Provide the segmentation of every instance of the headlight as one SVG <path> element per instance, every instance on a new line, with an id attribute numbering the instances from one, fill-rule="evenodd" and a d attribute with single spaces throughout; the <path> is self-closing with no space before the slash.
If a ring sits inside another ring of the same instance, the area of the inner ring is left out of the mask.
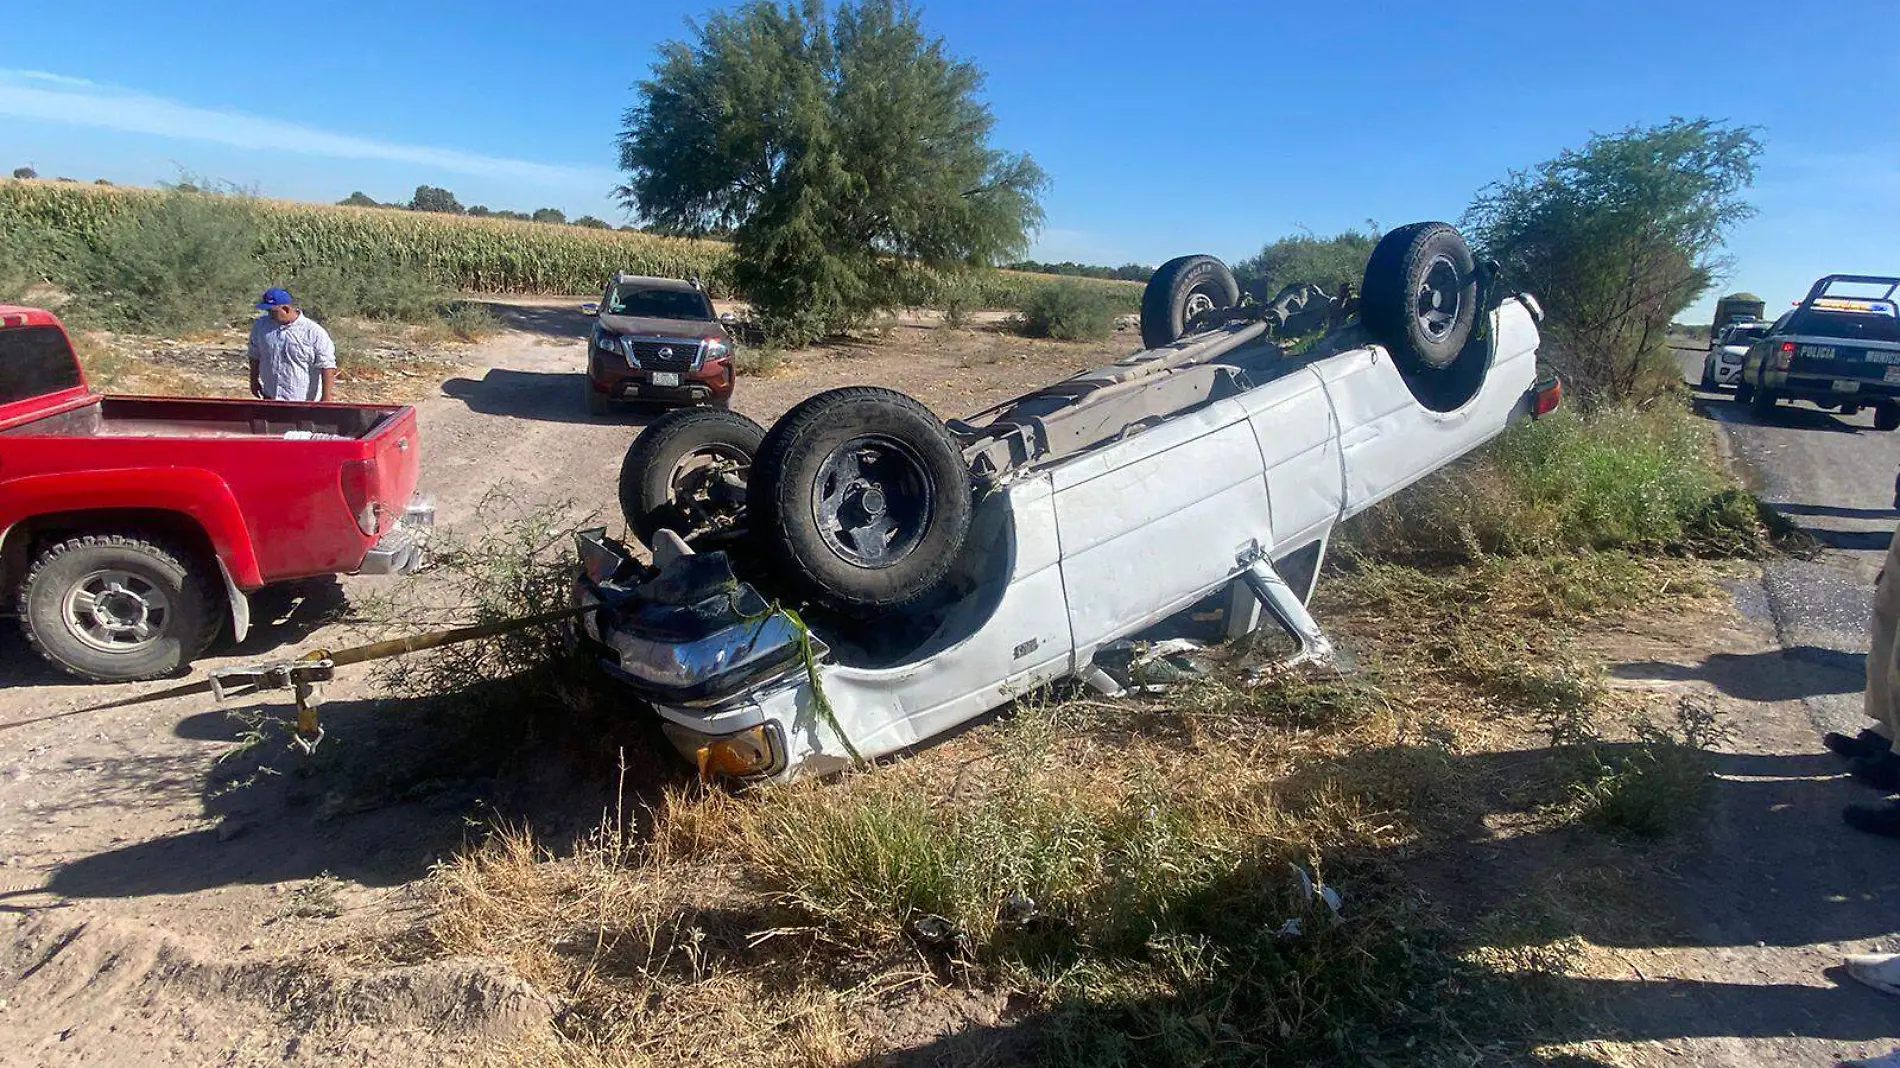
<path id="1" fill-rule="evenodd" d="M 602 333 L 596 336 L 596 345 L 599 350 L 624 354 L 623 340 L 617 335 Z"/>
<path id="2" fill-rule="evenodd" d="M 709 338 L 703 340 L 701 355 L 702 360 L 706 360 L 724 358 L 730 354 L 731 348 L 727 342 L 716 339 Z"/>

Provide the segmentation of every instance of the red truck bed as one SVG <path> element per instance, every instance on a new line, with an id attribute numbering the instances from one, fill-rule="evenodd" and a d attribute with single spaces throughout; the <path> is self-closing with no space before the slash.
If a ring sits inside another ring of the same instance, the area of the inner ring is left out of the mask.
<path id="1" fill-rule="evenodd" d="M 43 311 L 0 306 L 0 605 L 10 609 L 40 560 L 54 548 L 98 534 L 152 541 L 171 557 L 188 557 L 200 583 L 228 598 L 233 628 L 241 634 L 247 623 L 246 593 L 271 582 L 340 572 L 400 570 L 416 556 L 401 527 L 419 476 L 416 413 L 411 406 L 288 403 L 256 400 L 101 396 L 89 390 L 58 320 Z M 76 635 L 87 627 L 86 607 L 116 580 L 95 580 L 90 594 L 83 590 L 63 602 Z M 108 605 L 137 615 L 138 607 L 122 597 Z M 46 644 L 29 617 L 29 635 L 46 652 Z"/>

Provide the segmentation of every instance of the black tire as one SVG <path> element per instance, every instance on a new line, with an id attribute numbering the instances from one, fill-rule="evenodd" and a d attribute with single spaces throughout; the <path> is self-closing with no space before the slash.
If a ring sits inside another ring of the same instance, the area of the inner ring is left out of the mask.
<path id="1" fill-rule="evenodd" d="M 1753 391 L 1749 401 L 1750 411 L 1757 417 L 1763 419 L 1771 418 L 1776 405 L 1776 396 L 1770 391 L 1764 388 Z"/>
<path id="2" fill-rule="evenodd" d="M 618 496 L 630 533 L 648 546 L 659 529 L 668 529 L 688 538 L 703 524 L 695 515 L 715 514 L 736 520 L 745 503 L 703 479 L 716 460 L 751 465 L 766 431 L 748 417 L 719 408 L 695 407 L 671 410 L 646 427 L 627 448 L 619 476 Z"/>
<path id="3" fill-rule="evenodd" d="M 611 402 L 609 398 L 595 389 L 590 376 L 584 374 L 583 379 L 584 405 L 586 413 L 592 416 L 603 416 L 611 413 Z"/>
<path id="4" fill-rule="evenodd" d="M 968 470 L 954 439 L 929 408 L 898 392 L 874 387 L 846 387 L 821 393 L 794 407 L 766 433 L 749 479 L 750 527 L 773 574 L 821 606 L 857 616 L 900 608 L 931 596 L 955 569 L 966 546 L 973 508 Z"/>
<path id="5" fill-rule="evenodd" d="M 1752 400 L 1755 391 L 1753 386 L 1744 379 L 1738 379 L 1736 385 L 1733 399 L 1739 404 L 1748 405 Z"/>
<path id="6" fill-rule="evenodd" d="M 1876 431 L 1889 432 L 1900 429 L 1900 404 L 1889 402 L 1884 402 L 1876 406 L 1874 424 Z"/>
<path id="7" fill-rule="evenodd" d="M 1387 232 L 1375 247 L 1365 270 L 1361 295 L 1361 321 L 1390 352 L 1403 372 L 1437 372 L 1452 366 L 1463 349 L 1480 312 L 1474 259 L 1464 240 L 1452 226 L 1441 222 L 1418 222 Z"/>
<path id="8" fill-rule="evenodd" d="M 28 642 L 50 663 L 79 678 L 106 682 L 131 681 L 174 675 L 207 647 L 221 625 L 201 570 L 193 567 L 193 557 L 174 548 L 130 534 L 97 534 L 71 538 L 41 550 L 20 587 L 17 610 Z"/>
<path id="9" fill-rule="evenodd" d="M 1146 348 L 1161 348 L 1184 336 L 1189 321 L 1204 310 L 1232 307 L 1239 302 L 1240 294 L 1238 283 L 1227 266 L 1215 256 L 1196 254 L 1177 258 L 1164 263 L 1151 277 L 1144 290 L 1140 315 L 1142 341 Z"/>
<path id="10" fill-rule="evenodd" d="M 1715 377 L 1712 367 L 1709 362 L 1705 361 L 1699 387 L 1708 392 L 1718 392 L 1721 386 Z"/>

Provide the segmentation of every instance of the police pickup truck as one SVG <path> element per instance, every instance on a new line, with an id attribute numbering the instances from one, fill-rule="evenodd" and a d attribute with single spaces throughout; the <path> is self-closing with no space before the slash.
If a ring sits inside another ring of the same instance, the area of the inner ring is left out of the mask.
<path id="1" fill-rule="evenodd" d="M 1779 400 L 1803 400 L 1850 415 L 1873 406 L 1877 430 L 1900 430 L 1900 307 L 1895 303 L 1900 277 L 1841 274 L 1820 278 L 1796 307 L 1778 318 L 1764 336 L 1749 347 L 1735 395 L 1737 402 L 1748 404 L 1757 416 L 1767 416 Z"/>

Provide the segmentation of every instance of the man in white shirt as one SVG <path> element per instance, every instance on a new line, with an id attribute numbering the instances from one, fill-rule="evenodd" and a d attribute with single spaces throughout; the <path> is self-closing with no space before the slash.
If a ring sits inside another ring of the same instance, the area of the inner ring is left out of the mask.
<path id="1" fill-rule="evenodd" d="M 293 401 L 333 401 L 335 396 L 336 362 L 334 343 L 325 329 L 301 313 L 290 293 L 281 287 L 267 290 L 256 307 L 266 313 L 255 321 L 250 332 L 248 347 L 252 395 L 261 399 Z"/>

